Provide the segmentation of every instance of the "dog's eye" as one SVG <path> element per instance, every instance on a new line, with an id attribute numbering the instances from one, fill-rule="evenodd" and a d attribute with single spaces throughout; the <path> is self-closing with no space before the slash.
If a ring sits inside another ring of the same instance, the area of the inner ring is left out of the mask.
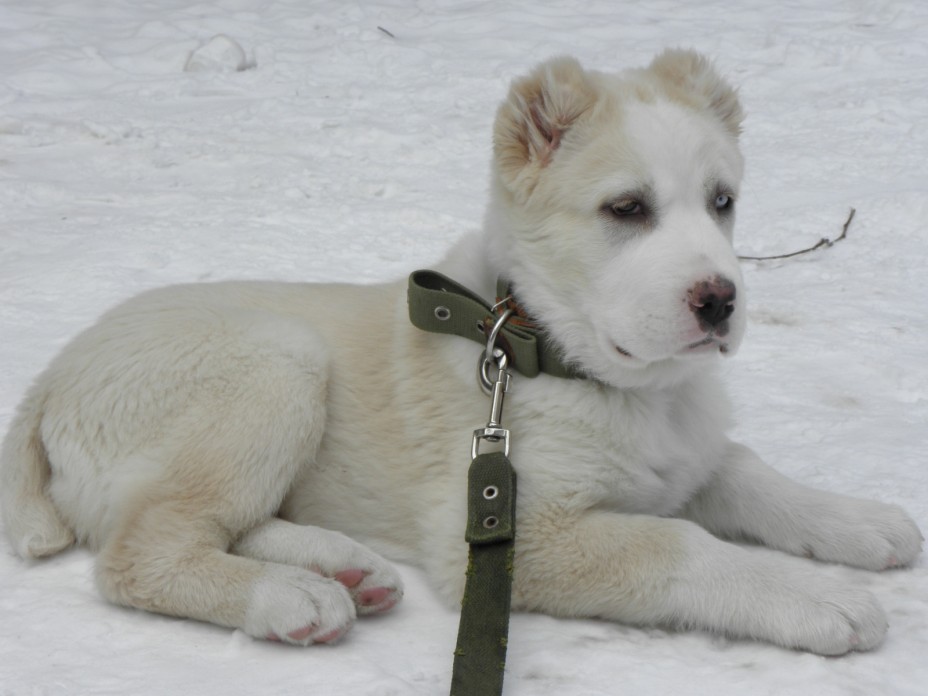
<path id="1" fill-rule="evenodd" d="M 722 193 L 718 195 L 714 203 L 716 210 L 721 211 L 729 209 L 733 204 L 733 199 L 730 195 Z"/>
<path id="2" fill-rule="evenodd" d="M 615 216 L 620 217 L 639 215 L 643 213 L 643 207 L 637 200 L 631 199 L 624 199 L 614 203 L 610 206 L 610 210 Z"/>

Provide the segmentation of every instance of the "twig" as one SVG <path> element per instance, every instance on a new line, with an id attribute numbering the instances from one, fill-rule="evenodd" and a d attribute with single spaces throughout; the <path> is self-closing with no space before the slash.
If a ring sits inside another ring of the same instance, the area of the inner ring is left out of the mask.
<path id="1" fill-rule="evenodd" d="M 395 39 L 395 35 L 388 30 L 381 26 L 377 26 L 378 31 L 379 30 L 388 36 Z"/>
<path id="2" fill-rule="evenodd" d="M 737 256 L 741 260 L 752 260 L 759 261 L 764 260 L 783 259 L 792 257 L 811 252 L 823 247 L 829 247 L 845 238 L 848 230 L 856 213 L 856 209 L 852 207 L 842 229 L 840 236 L 833 240 L 826 238 L 822 238 L 816 244 L 811 247 L 794 252 L 780 255 L 755 257 L 753 256 Z"/>

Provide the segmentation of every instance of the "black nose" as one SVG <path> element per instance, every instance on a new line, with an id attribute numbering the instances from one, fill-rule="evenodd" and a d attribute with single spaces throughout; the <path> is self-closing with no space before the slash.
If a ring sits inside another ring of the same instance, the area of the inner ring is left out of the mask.
<path id="1" fill-rule="evenodd" d="M 734 311 L 735 307 L 736 288 L 734 283 L 726 278 L 718 276 L 710 280 L 701 281 L 688 291 L 688 299 L 691 310 L 695 313 L 699 320 L 701 328 L 707 331 L 711 329 L 719 328 L 731 315 Z"/>

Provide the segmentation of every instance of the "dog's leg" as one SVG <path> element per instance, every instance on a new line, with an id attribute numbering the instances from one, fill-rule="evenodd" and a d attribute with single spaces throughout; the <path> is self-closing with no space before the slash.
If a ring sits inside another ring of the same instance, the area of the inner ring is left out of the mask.
<path id="1" fill-rule="evenodd" d="M 884 613 L 871 594 L 828 577 L 806 561 L 759 549 L 745 549 L 720 540 L 689 521 L 595 511 L 579 514 L 549 509 L 543 516 L 533 512 L 520 517 L 516 549 L 513 604 L 517 608 L 567 616 L 601 617 L 636 624 L 699 628 L 829 655 L 873 648 L 883 639 L 887 625 Z"/>
<path id="2" fill-rule="evenodd" d="M 339 581 L 347 587 L 359 614 L 371 614 L 385 611 L 391 608 L 403 597 L 402 580 L 388 562 L 366 547 L 340 533 L 316 527 L 299 525 L 276 518 L 264 522 L 248 532 L 233 545 L 232 552 L 245 557 L 304 568 Z"/>
<path id="3" fill-rule="evenodd" d="M 186 498 L 180 494 L 160 499 L 151 497 L 136 504 L 131 516 L 102 549 L 97 564 L 97 580 L 102 593 L 112 602 L 165 614 L 192 618 L 241 629 L 251 636 L 300 644 L 333 641 L 349 629 L 355 617 L 355 607 L 346 589 L 341 583 L 300 568 L 239 557 L 225 552 L 230 537 L 221 508 L 200 497 Z"/>
<path id="4" fill-rule="evenodd" d="M 727 458 L 709 484 L 689 504 L 685 515 L 719 536 L 756 541 L 793 554 L 875 570 L 908 564 L 919 554 L 923 538 L 915 524 L 905 512 L 897 506 L 818 491 L 793 482 L 766 465 L 747 447 L 733 443 L 727 449 Z"/>
<path id="5" fill-rule="evenodd" d="M 95 463 L 100 469 L 126 472 L 98 485 L 112 500 L 112 520 L 102 538 L 97 567 L 97 582 L 104 596 L 117 603 L 242 629 L 249 635 L 300 644 L 333 641 L 350 627 L 357 613 L 346 585 L 303 568 L 233 555 L 227 550 L 241 535 L 273 517 L 301 467 L 311 466 L 325 428 L 326 348 L 314 332 L 295 322 L 270 314 L 221 308 L 196 314 L 186 337 L 177 337 L 172 360 L 168 365 L 152 362 L 143 373 L 150 382 L 144 404 L 169 404 L 151 412 L 148 429 L 156 434 L 131 449 L 131 463 Z"/>
<path id="6" fill-rule="evenodd" d="M 235 627 L 255 637 L 301 644 L 333 641 L 350 628 L 357 613 L 346 584 L 303 568 L 229 554 L 233 541 L 271 517 L 281 502 L 305 449 L 314 450 L 293 433 L 312 421 L 306 405 L 286 398 L 276 409 L 267 404 L 264 412 L 249 419 L 235 408 L 252 409 L 252 404 L 238 401 L 219 410 L 225 423 L 195 421 L 203 428 L 198 437 L 177 437 L 177 442 L 190 443 L 174 456 L 164 480 L 148 484 L 132 495 L 101 549 L 97 563 L 97 582 L 104 596 L 118 604 Z M 277 439 L 269 438 L 271 425 Z"/>

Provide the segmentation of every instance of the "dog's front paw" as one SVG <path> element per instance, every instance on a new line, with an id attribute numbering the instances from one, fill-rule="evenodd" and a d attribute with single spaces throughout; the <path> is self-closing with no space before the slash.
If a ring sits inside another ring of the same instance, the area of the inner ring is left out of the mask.
<path id="1" fill-rule="evenodd" d="M 829 586 L 818 582 L 813 586 L 808 586 L 802 591 L 798 589 L 792 606 L 788 611 L 779 611 L 776 617 L 771 617 L 771 626 L 777 635 L 774 640 L 784 646 L 806 650 L 825 655 L 840 655 L 855 650 L 869 650 L 880 644 L 884 637 L 888 627 L 884 611 L 872 594 L 864 590 L 845 587 L 835 584 Z"/>
<path id="2" fill-rule="evenodd" d="M 796 551 L 819 560 L 842 563 L 870 570 L 880 570 L 909 564 L 915 559 L 921 550 L 924 538 L 913 520 L 898 506 L 871 501 L 843 498 L 829 501 L 815 507 L 810 517 L 814 518 L 809 535 L 803 542 L 803 548 Z"/>
<path id="3" fill-rule="evenodd" d="M 800 560 L 774 555 L 765 551 L 739 552 L 737 560 L 728 560 L 729 574 L 724 580 L 715 579 L 704 597 L 711 601 L 717 601 L 716 610 L 706 615 L 707 622 L 721 621 L 717 625 L 733 635 L 766 640 L 784 647 L 809 651 L 824 655 L 840 655 L 855 650 L 868 650 L 880 645 L 888 626 L 884 611 L 872 593 L 831 576 L 822 569 Z"/>

